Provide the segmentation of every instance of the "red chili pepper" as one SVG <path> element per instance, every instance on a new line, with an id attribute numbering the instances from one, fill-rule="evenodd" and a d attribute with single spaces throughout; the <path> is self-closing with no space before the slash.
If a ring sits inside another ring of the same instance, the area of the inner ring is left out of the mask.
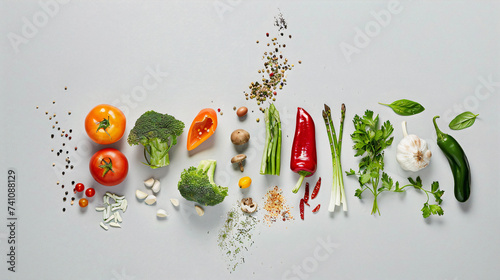
<path id="1" fill-rule="evenodd" d="M 312 193 L 311 198 L 312 199 L 314 199 L 317 195 L 319 191 L 321 184 L 321 177 L 319 177 L 319 178 Z"/>
<path id="2" fill-rule="evenodd" d="M 296 129 L 292 147 L 290 167 L 293 172 L 299 173 L 300 177 L 293 191 L 294 193 L 298 192 L 305 177 L 311 176 L 315 173 L 317 166 L 316 141 L 315 140 L 315 126 L 312 118 L 302 107 L 298 107 L 296 119 Z"/>
<path id="3" fill-rule="evenodd" d="M 304 202 L 306 205 L 309 199 L 309 182 L 306 182 L 305 192 L 304 197 Z"/>
<path id="4" fill-rule="evenodd" d="M 304 199 L 301 199 L 300 202 L 299 206 L 300 212 L 300 216 L 303 221 L 304 219 Z"/>
<path id="5" fill-rule="evenodd" d="M 313 210 L 312 212 L 314 213 L 318 212 L 320 208 L 320 204 L 318 204 Z"/>

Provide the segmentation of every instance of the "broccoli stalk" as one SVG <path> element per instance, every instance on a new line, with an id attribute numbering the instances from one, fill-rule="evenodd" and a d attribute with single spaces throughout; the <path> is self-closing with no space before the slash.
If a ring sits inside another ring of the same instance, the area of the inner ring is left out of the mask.
<path id="1" fill-rule="evenodd" d="M 152 111 L 148 111 L 141 116 L 136 122 L 134 128 L 131 130 L 127 140 L 130 145 L 136 145 L 140 144 L 144 146 L 144 153 L 146 164 L 152 168 L 157 168 L 169 165 L 169 151 L 177 142 L 177 137 L 182 134 L 184 127 L 184 123 L 167 114 L 163 114 Z"/>
<path id="2" fill-rule="evenodd" d="M 144 145 L 145 149 L 144 150 L 144 155 L 148 165 L 154 168 L 165 166 L 169 165 L 169 156 L 168 152 L 170 148 L 167 142 L 163 142 L 157 138 L 151 140 L 148 144 Z M 149 154 L 149 162 L 148 159 L 147 154 Z"/>
<path id="3" fill-rule="evenodd" d="M 216 165 L 216 160 L 202 160 L 197 167 L 192 166 L 182 172 L 181 177 L 178 183 L 178 189 L 181 195 L 186 199 L 190 201 L 193 201 L 206 206 L 212 206 L 221 203 L 227 195 L 228 189 L 227 187 L 222 187 L 215 184 L 214 180 L 214 176 Z"/>

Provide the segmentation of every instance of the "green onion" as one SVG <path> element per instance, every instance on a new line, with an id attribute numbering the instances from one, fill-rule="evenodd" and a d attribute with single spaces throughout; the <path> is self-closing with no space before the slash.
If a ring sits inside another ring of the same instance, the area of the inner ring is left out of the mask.
<path id="1" fill-rule="evenodd" d="M 330 144 L 332 158 L 333 174 L 333 183 L 330 201 L 328 209 L 329 212 L 334 212 L 335 206 L 339 206 L 342 204 L 344 211 L 347 211 L 347 205 L 345 195 L 341 162 L 341 149 L 342 143 L 343 129 L 345 117 L 346 108 L 344 104 L 342 104 L 341 109 L 341 113 L 340 128 L 338 138 L 335 130 L 331 116 L 331 111 L 330 107 L 325 104 L 324 106 L 325 108 L 322 113 L 326 128 Z"/>

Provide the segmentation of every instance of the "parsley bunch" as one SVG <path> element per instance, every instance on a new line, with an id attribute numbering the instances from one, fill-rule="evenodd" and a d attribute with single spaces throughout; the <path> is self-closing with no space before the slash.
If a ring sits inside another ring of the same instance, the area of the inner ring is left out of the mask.
<path id="1" fill-rule="evenodd" d="M 346 172 L 347 176 L 356 175 L 360 186 L 355 192 L 355 196 L 361 199 L 364 191 L 368 190 L 374 195 L 374 200 L 371 214 L 380 213 L 377 202 L 377 198 L 379 194 L 385 191 L 400 192 L 405 192 L 404 188 L 400 188 L 399 182 L 395 182 L 387 173 L 383 172 L 384 166 L 384 150 L 392 144 L 393 138 L 391 135 L 394 129 L 392 125 L 388 120 L 379 126 L 379 116 L 374 117 L 373 111 L 367 110 L 362 118 L 355 114 L 353 121 L 355 130 L 351 137 L 354 143 L 353 148 L 356 152 L 355 156 L 362 156 L 359 166 L 358 173 L 351 169 L 349 172 Z"/>

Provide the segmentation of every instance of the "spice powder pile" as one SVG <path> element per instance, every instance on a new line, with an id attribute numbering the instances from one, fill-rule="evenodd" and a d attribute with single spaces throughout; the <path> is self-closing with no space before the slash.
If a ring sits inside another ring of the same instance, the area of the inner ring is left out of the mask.
<path id="1" fill-rule="evenodd" d="M 270 226 L 274 223 L 279 220 L 287 221 L 295 219 L 291 214 L 290 209 L 283 194 L 282 190 L 276 186 L 269 190 L 264 197 L 265 203 L 263 208 L 268 212 L 264 216 L 264 223 Z"/>

